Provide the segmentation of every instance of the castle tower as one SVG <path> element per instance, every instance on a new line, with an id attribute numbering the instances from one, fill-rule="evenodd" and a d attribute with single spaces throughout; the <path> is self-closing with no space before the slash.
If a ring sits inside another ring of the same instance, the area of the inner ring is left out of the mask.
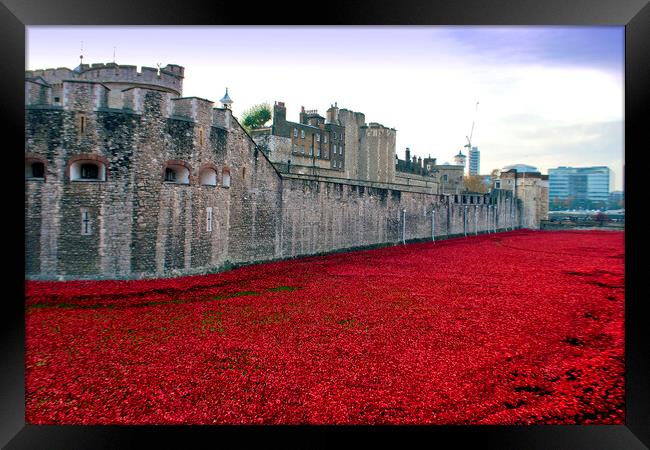
<path id="1" fill-rule="evenodd" d="M 160 68 L 142 67 L 139 73 L 136 66 L 128 65 L 119 65 L 112 62 L 108 63 L 81 64 L 73 70 L 67 68 L 32 70 L 25 73 L 26 78 L 40 77 L 49 84 L 57 84 L 65 80 L 81 80 L 101 83 L 113 91 L 120 91 L 124 89 L 135 87 L 152 87 L 178 96 L 182 96 L 182 84 L 184 76 L 184 68 L 178 65 L 170 64 Z"/>
<path id="2" fill-rule="evenodd" d="M 108 108 L 121 108 L 122 91 L 132 88 L 150 88 L 169 93 L 176 97 L 182 96 L 182 90 L 184 75 L 184 67 L 170 63 L 164 67 L 154 68 L 142 66 L 139 73 L 136 66 L 130 65 L 119 65 L 113 62 L 109 63 L 100 63 L 86 64 L 82 62 L 73 70 L 64 67 L 26 71 L 24 76 L 28 79 L 39 77 L 52 87 L 52 92 L 55 103 L 57 98 L 62 98 L 64 94 L 61 90 L 63 81 L 69 80 L 90 81 L 103 84 L 108 90 Z"/>

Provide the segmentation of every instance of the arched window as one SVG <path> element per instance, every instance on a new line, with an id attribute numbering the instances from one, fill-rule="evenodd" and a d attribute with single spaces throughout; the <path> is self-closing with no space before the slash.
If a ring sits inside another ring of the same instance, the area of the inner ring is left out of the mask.
<path id="1" fill-rule="evenodd" d="M 210 167 L 204 167 L 200 172 L 199 179 L 200 177 L 200 185 L 207 186 L 217 186 L 217 174 L 216 170 Z"/>
<path id="2" fill-rule="evenodd" d="M 70 164 L 69 172 L 71 181 L 106 181 L 106 164 L 98 159 L 77 159 Z"/>
<path id="3" fill-rule="evenodd" d="M 25 161 L 25 178 L 35 180 L 44 180 L 45 176 L 45 164 L 42 160 L 34 158 L 27 158 Z"/>
<path id="4" fill-rule="evenodd" d="M 168 161 L 166 164 L 163 178 L 164 182 L 179 184 L 189 184 L 189 180 L 190 172 L 189 166 L 181 161 Z"/>
<path id="5" fill-rule="evenodd" d="M 229 169 L 223 169 L 222 174 L 222 186 L 228 188 L 230 187 L 230 173 Z"/>

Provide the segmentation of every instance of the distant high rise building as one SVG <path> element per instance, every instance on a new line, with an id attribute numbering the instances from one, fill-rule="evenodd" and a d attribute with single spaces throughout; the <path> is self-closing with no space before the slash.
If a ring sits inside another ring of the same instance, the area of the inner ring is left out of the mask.
<path id="1" fill-rule="evenodd" d="M 606 205 L 609 199 L 610 185 L 612 177 L 610 168 L 603 166 L 598 166 L 594 167 L 562 167 L 549 169 L 549 198 L 551 202 L 557 201 L 570 203 L 565 206 L 572 207 L 580 206 L 591 207 Z"/>
<path id="2" fill-rule="evenodd" d="M 472 147 L 469 152 L 469 175 L 478 175 L 480 171 L 480 153 L 477 147 Z"/>

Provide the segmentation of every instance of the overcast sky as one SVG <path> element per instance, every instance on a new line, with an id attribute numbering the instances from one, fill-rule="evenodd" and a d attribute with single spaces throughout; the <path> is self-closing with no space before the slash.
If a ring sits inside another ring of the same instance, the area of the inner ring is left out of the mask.
<path id="1" fill-rule="evenodd" d="M 153 67 L 170 63 L 185 66 L 184 95 L 202 97 L 218 102 L 228 86 L 236 117 L 255 103 L 285 101 L 288 119 L 297 121 L 300 108 L 317 109 L 323 115 L 330 104 L 364 113 L 368 122 L 377 122 L 397 129 L 397 154 L 403 159 L 405 146 L 415 155 L 436 157 L 440 163 L 449 162 L 463 146 L 476 119 L 472 142 L 481 151 L 481 173 L 488 174 L 493 169 L 516 163 L 534 165 L 544 173 L 551 167 L 606 165 L 614 171 L 613 189 L 622 190 L 624 85 L 624 28 L 619 26 L 585 27 L 213 27 L 27 27 L 27 69 L 58 67 L 74 68 L 79 62 L 81 40 L 85 63 L 112 62 L 115 49 L 117 63 Z"/>

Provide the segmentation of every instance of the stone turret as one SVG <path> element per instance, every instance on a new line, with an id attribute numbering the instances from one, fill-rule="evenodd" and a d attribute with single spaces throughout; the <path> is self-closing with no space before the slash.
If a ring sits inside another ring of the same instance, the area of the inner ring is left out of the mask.
<path id="1" fill-rule="evenodd" d="M 280 124 L 286 122 L 286 107 L 284 102 L 275 101 L 273 109 L 273 121 L 274 125 Z"/>
<path id="2" fill-rule="evenodd" d="M 460 150 L 458 154 L 454 156 L 454 161 L 456 165 L 459 165 L 465 167 L 466 161 L 466 157 L 463 153 L 462 155 L 462 151 L 461 152 Z"/>
<path id="3" fill-rule="evenodd" d="M 338 124 L 339 122 L 338 114 L 339 110 L 336 102 L 327 110 L 326 117 L 326 123 L 331 123 Z"/>

